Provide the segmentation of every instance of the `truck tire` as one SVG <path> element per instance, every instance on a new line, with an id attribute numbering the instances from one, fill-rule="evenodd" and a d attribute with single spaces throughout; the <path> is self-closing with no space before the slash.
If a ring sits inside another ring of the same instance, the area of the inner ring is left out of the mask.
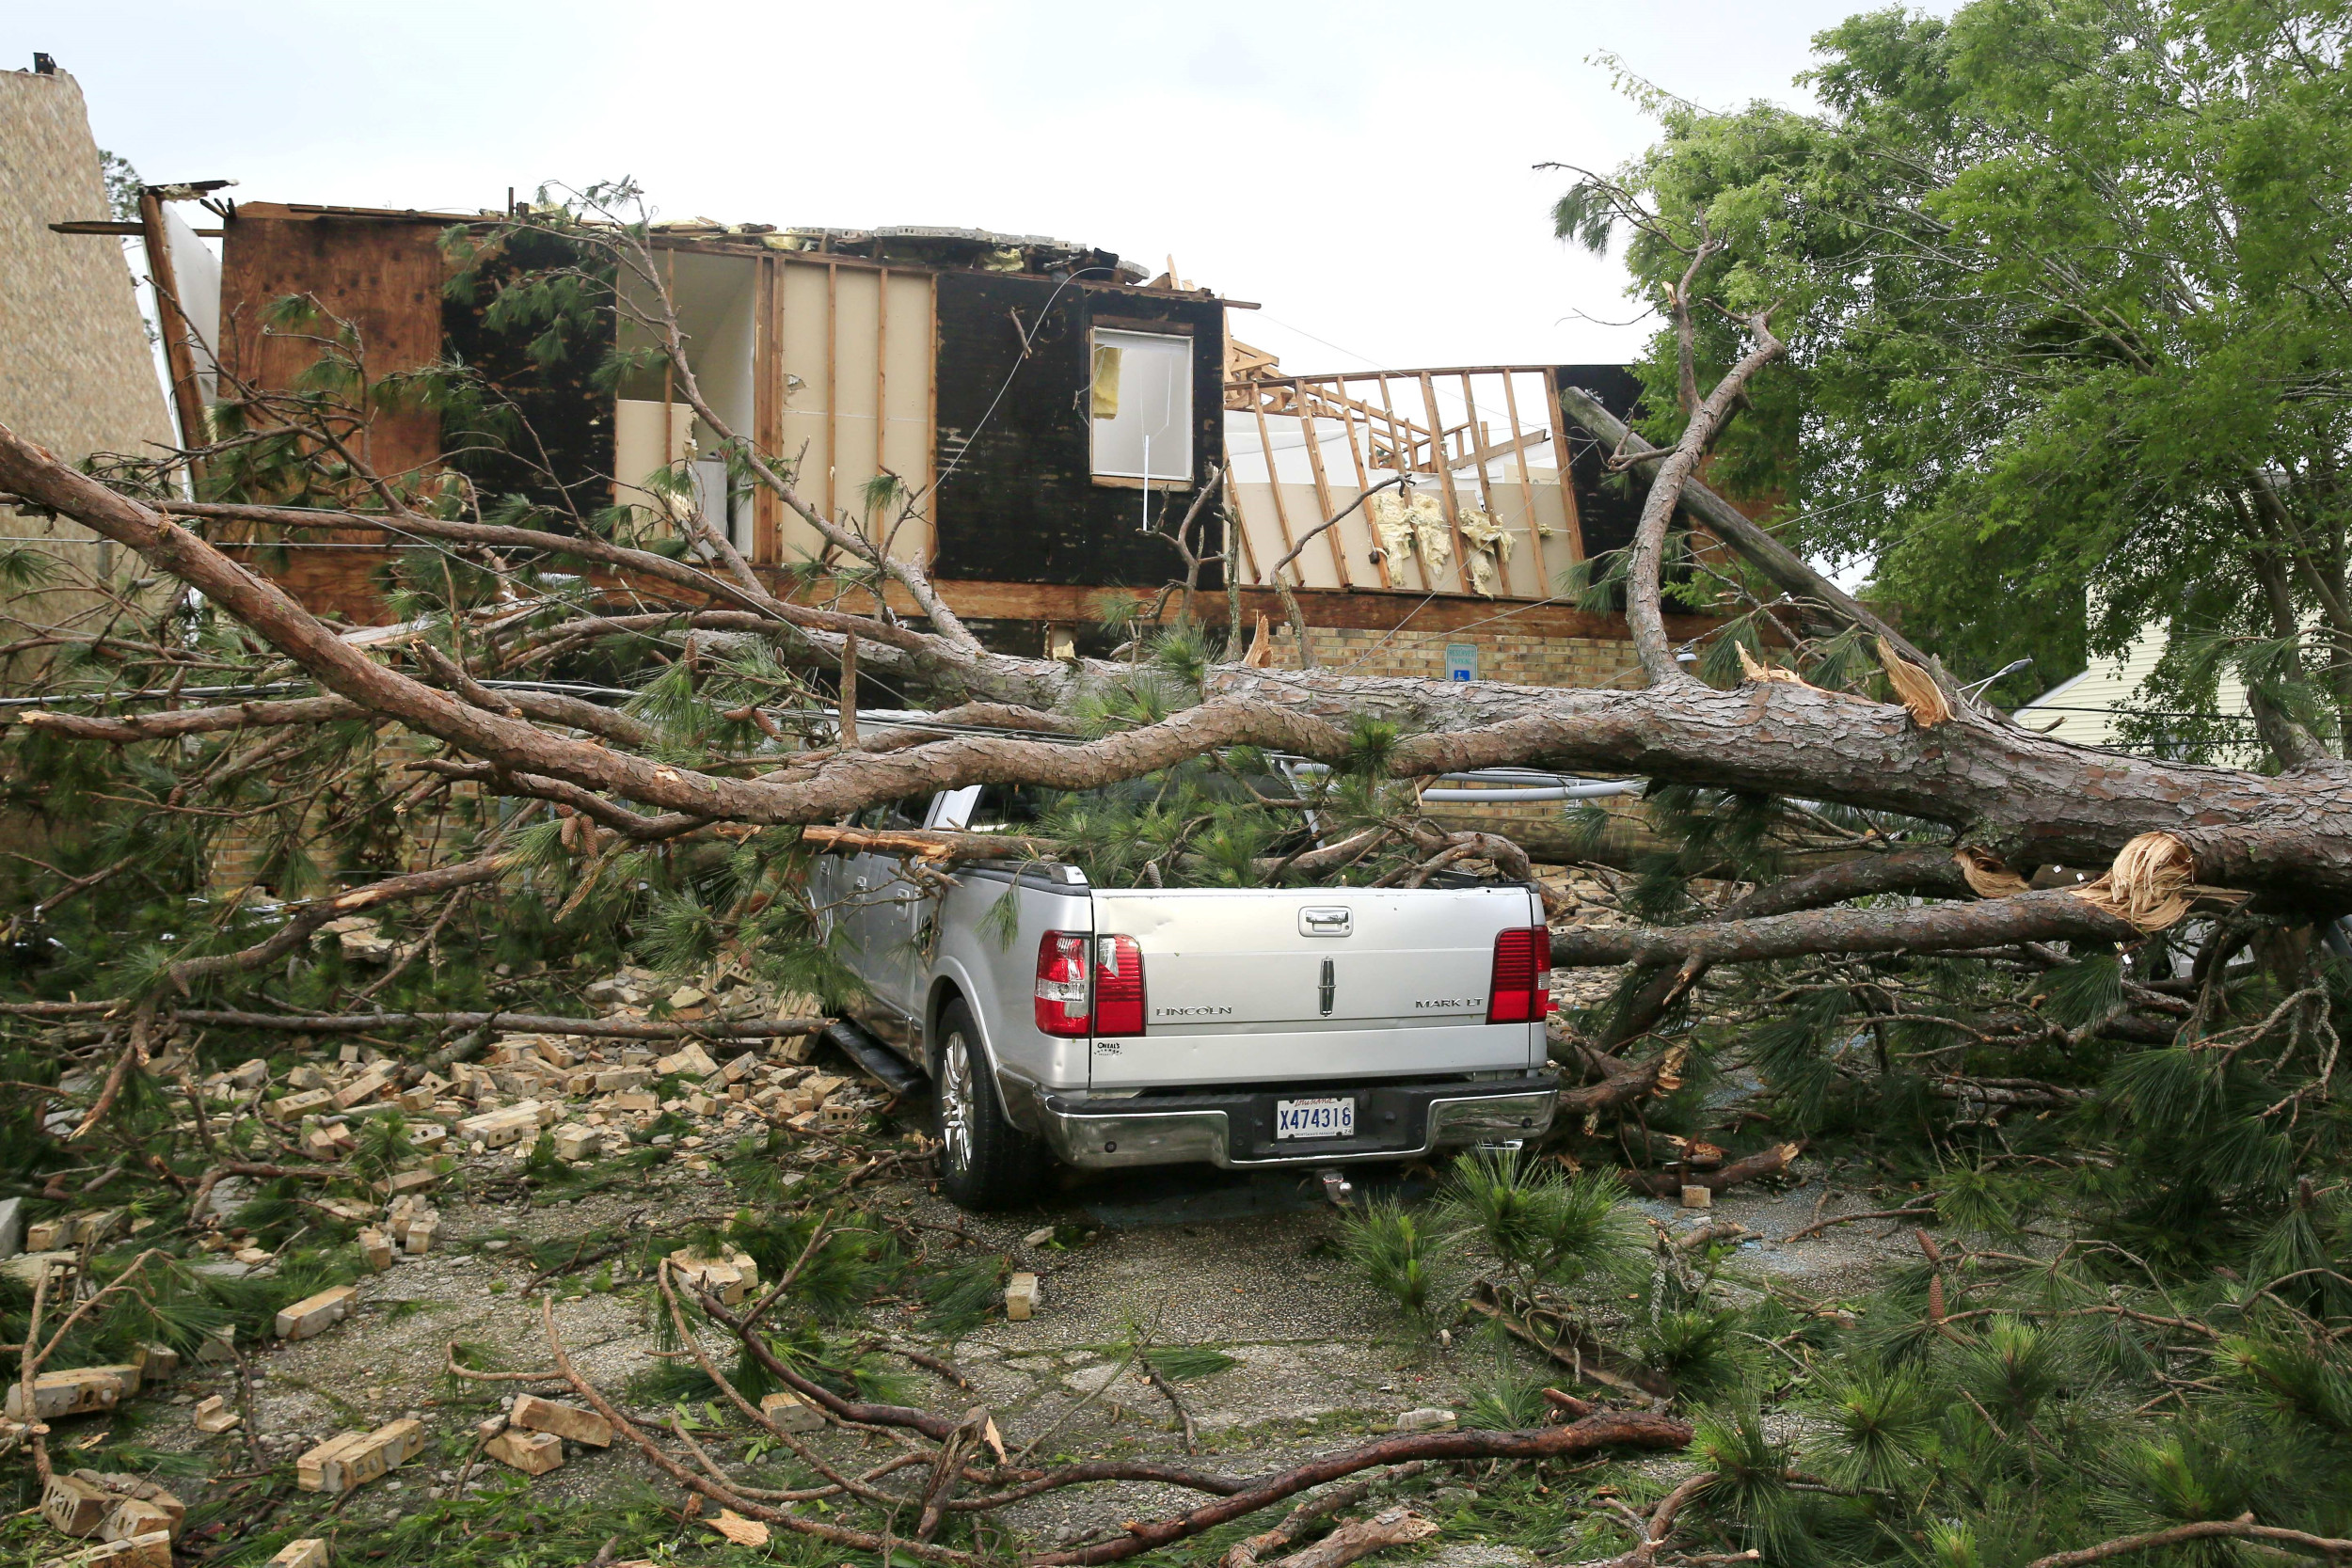
<path id="1" fill-rule="evenodd" d="M 943 1189 L 951 1201 L 969 1212 L 1019 1207 L 1032 1198 L 1051 1160 L 1041 1142 L 1018 1130 L 1006 1116 L 979 1034 L 965 1005 L 960 1000 L 950 1003 L 941 1015 L 938 1068 L 934 1077 L 934 1098 L 941 1146 L 939 1166 Z"/>

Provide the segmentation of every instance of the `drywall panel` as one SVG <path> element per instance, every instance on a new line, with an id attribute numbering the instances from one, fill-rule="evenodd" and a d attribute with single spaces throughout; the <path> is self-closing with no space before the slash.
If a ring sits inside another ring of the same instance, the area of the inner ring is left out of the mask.
<path id="1" fill-rule="evenodd" d="M 933 539 L 927 510 L 930 481 L 935 325 L 930 274 L 779 259 L 777 370 L 781 379 L 780 451 L 796 474 L 796 487 L 804 501 L 850 531 L 886 541 L 895 554 L 930 556 Z M 823 539 L 804 519 L 787 514 L 780 529 L 781 557 L 787 561 L 821 554 Z M 898 481 L 886 497 L 872 485 L 885 472 Z M 923 497 L 915 515 L 907 515 L 906 502 Z"/>
<path id="2" fill-rule="evenodd" d="M 161 208 L 176 286 L 176 304 L 187 322 L 193 341 L 190 345 L 199 394 L 207 404 L 218 400 L 217 345 L 220 334 L 222 277 L 219 258 L 172 203 L 164 203 Z"/>
<path id="3" fill-rule="evenodd" d="M 834 340 L 832 288 L 836 267 L 780 262 L 776 293 L 779 320 L 775 339 L 781 381 L 779 453 L 803 500 L 828 515 L 834 515 L 828 489 L 835 471 L 834 447 L 838 422 L 831 415 L 831 389 L 837 376 L 832 346 Z M 787 514 L 780 526 L 780 558 L 787 562 L 819 555 L 823 538 L 801 517 Z"/>
<path id="4" fill-rule="evenodd" d="M 648 477 L 668 465 L 686 459 L 692 422 L 691 411 L 683 404 L 621 398 L 614 404 L 614 500 L 666 515 L 670 509 L 665 497 L 645 487 Z"/>
<path id="5" fill-rule="evenodd" d="M 927 494 L 932 481 L 933 417 L 933 368 L 937 345 L 931 274 L 892 271 L 886 275 L 886 314 L 882 358 L 885 396 L 883 406 L 882 466 L 899 478 L 911 494 Z M 929 524 L 923 526 L 928 550 Z"/>

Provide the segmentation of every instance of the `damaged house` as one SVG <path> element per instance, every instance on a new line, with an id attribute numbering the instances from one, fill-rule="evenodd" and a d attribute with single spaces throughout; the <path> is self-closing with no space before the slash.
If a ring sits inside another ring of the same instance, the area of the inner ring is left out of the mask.
<path id="1" fill-rule="evenodd" d="M 1608 685 L 1634 668 L 1621 616 L 1576 610 L 1560 587 L 1572 564 L 1629 540 L 1636 505 L 1607 478 L 1595 442 L 1562 416 L 1559 388 L 1576 384 L 1629 411 L 1639 388 L 1621 366 L 1519 365 L 1294 375 L 1235 334 L 1248 306 L 1091 245 L 958 229 L 786 230 L 697 222 L 658 225 L 653 245 L 703 391 L 727 423 L 790 465 L 809 503 L 926 558 L 939 589 L 985 640 L 1007 652 L 1095 651 L 1105 594 L 1148 600 L 1188 572 L 1169 537 L 1204 485 L 1225 479 L 1195 527 L 1199 589 L 1223 595 L 1228 561 L 1244 613 L 1286 623 L 1277 580 L 1297 607 L 1315 659 L 1376 673 Z M 445 288 L 458 268 L 443 240 L 453 225 L 496 223 L 500 215 L 233 201 L 211 196 L 219 259 L 178 218 L 149 226 L 150 245 L 185 306 L 172 365 L 183 424 L 231 384 L 293 387 L 317 357 L 312 341 L 267 325 L 274 303 L 299 294 L 358 333 L 373 377 L 453 356 L 485 371 L 528 420 L 543 460 L 525 463 L 426 411 L 386 411 L 373 420 L 370 453 L 381 472 L 459 468 L 485 497 L 520 492 L 561 512 L 664 503 L 646 477 L 683 465 L 709 517 L 780 591 L 824 594 L 822 540 L 771 495 L 730 485 L 713 439 L 658 370 L 598 388 L 611 341 L 574 341 L 550 363 L 488 323 L 482 301 Z M 257 547 L 254 559 L 313 609 L 358 625 L 385 622 L 384 548 L 348 541 L 329 547 Z M 1276 637 L 1273 657 L 1296 661 L 1295 639 Z"/>

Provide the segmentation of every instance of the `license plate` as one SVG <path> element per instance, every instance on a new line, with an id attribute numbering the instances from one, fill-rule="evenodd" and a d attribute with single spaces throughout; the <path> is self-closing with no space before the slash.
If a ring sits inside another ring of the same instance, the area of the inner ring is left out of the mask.
<path id="1" fill-rule="evenodd" d="M 1350 1097 L 1277 1101 L 1277 1139 L 1341 1137 L 1354 1136 L 1356 1101 Z"/>

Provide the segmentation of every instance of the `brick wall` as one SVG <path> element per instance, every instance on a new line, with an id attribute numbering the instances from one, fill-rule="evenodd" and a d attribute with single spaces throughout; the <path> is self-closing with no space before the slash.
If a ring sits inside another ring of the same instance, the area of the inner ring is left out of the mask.
<path id="1" fill-rule="evenodd" d="M 1468 646 L 1476 649 L 1476 673 L 1479 680 L 1525 685 L 1580 688 L 1638 686 L 1638 665 L 1629 640 L 1465 629 L 1422 633 L 1310 626 L 1309 643 L 1319 665 L 1354 673 L 1415 678 L 1446 679 L 1450 646 Z M 1296 643 L 1287 627 L 1276 627 L 1271 634 L 1276 664 L 1286 669 L 1297 667 Z"/>

